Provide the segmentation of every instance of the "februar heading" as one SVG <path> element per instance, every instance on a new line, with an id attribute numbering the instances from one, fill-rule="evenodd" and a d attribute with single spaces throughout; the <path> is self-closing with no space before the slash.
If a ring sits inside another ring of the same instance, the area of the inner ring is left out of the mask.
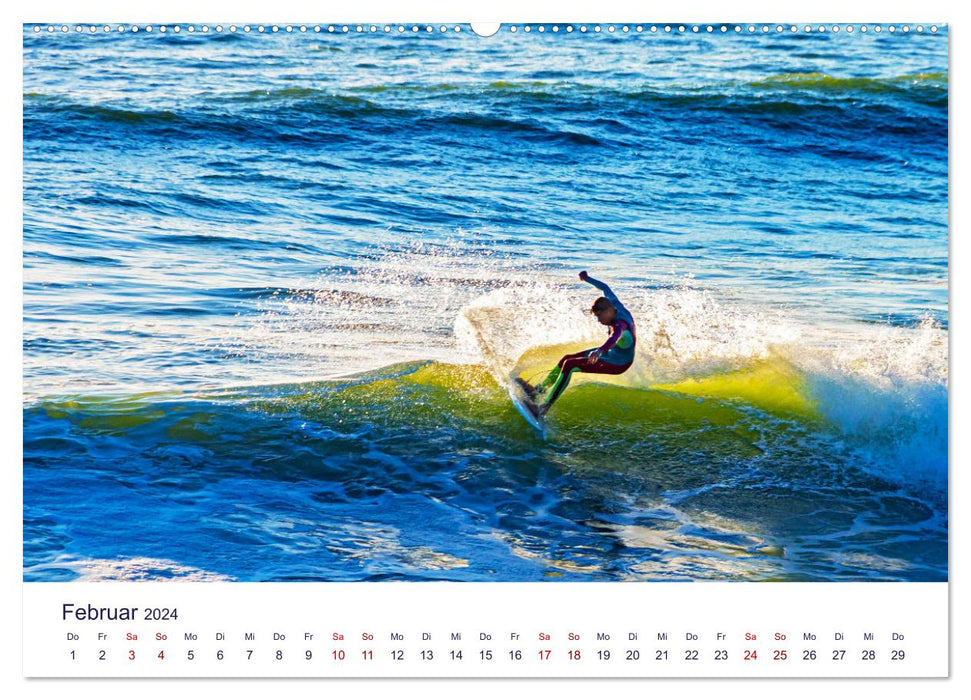
<path id="1" fill-rule="evenodd" d="M 129 621 L 139 619 L 155 621 L 178 620 L 178 612 L 176 608 L 156 607 L 141 608 L 137 607 L 99 607 L 89 604 L 62 603 L 62 620 L 83 621 Z"/>

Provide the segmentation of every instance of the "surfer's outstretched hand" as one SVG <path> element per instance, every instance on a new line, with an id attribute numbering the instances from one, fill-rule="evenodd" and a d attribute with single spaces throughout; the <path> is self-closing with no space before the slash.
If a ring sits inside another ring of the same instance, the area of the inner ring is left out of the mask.
<path id="1" fill-rule="evenodd" d="M 579 279 L 582 281 L 586 281 L 588 275 L 586 270 L 583 270 L 579 272 Z"/>

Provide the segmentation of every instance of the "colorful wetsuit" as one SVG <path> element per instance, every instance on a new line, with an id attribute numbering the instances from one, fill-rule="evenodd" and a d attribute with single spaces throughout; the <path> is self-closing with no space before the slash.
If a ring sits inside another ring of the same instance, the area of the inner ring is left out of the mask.
<path id="1" fill-rule="evenodd" d="M 616 309 L 615 319 L 611 324 L 611 332 L 606 342 L 599 347 L 568 355 L 560 359 L 557 365 L 540 384 L 538 388 L 552 387 L 545 403 L 547 407 L 551 406 L 566 388 L 574 371 L 614 375 L 624 373 L 633 362 L 636 344 L 636 331 L 633 317 L 609 287 L 604 283 L 588 276 L 584 280 L 598 288 Z M 587 359 L 590 354 L 595 351 L 600 353 L 600 360 L 591 364 Z"/>

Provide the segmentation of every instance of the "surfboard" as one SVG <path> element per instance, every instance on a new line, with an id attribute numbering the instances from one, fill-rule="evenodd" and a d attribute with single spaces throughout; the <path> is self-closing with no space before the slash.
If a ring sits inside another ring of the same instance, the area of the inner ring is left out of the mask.
<path id="1" fill-rule="evenodd" d="M 517 410 L 528 423 L 540 433 L 541 437 L 545 438 L 545 422 L 531 411 L 529 407 L 531 401 L 523 389 L 515 380 L 515 375 L 511 375 L 507 383 L 508 392 L 513 404 Z"/>

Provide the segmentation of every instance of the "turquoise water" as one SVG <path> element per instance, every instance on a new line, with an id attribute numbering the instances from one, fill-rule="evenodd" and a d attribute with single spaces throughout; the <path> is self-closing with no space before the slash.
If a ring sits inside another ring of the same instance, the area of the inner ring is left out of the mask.
<path id="1" fill-rule="evenodd" d="M 544 579 L 947 580 L 948 33 L 708 35 L 504 32 L 487 40 L 465 33 L 89 34 L 38 34 L 24 27 L 24 577 L 29 580 L 183 577 L 251 580 Z M 510 371 L 536 377 L 565 352 L 600 344 L 604 333 L 584 312 L 595 294 L 575 278 L 579 268 L 609 282 L 638 320 L 638 357 L 630 372 L 611 382 L 576 381 L 553 412 L 544 442 L 515 413 L 501 384 Z"/>

